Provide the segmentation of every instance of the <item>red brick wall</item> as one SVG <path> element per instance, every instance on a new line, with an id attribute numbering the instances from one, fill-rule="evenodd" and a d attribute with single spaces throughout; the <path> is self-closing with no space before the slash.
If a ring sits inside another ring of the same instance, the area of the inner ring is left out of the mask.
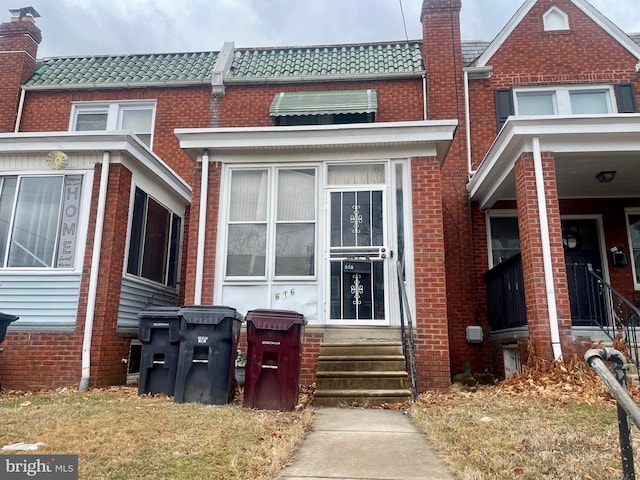
<path id="1" fill-rule="evenodd" d="M 640 95 L 640 78 L 635 71 L 637 59 L 598 26 L 569 0 L 539 0 L 522 23 L 515 29 L 499 50 L 487 63 L 493 67 L 490 80 L 470 80 L 470 115 L 473 120 L 471 131 L 473 163 L 476 168 L 488 150 L 497 134 L 494 91 L 499 88 L 547 85 L 633 83 Z M 569 15 L 570 30 L 544 32 L 542 16 L 554 5 Z"/>
<path id="2" fill-rule="evenodd" d="M 636 59 L 591 20 L 569 0 L 539 0 L 487 64 L 494 68 L 489 79 L 470 81 L 470 103 L 472 154 L 474 168 L 478 167 L 497 135 L 494 91 L 499 88 L 552 85 L 633 83 L 640 93 L 640 78 L 635 71 Z M 626 200 L 607 201 L 586 199 L 578 201 L 560 200 L 560 214 L 602 213 L 607 246 L 615 244 L 627 246 L 623 210 Z M 479 269 L 474 276 L 477 280 L 477 304 L 484 313 L 486 300 L 480 275 L 487 270 L 484 214 L 474 214 L 474 249 L 476 260 L 473 269 Z M 555 5 L 569 15 L 570 31 L 544 32 L 542 15 Z M 557 296 L 562 298 L 559 307 L 559 317 L 565 322 L 570 319 L 569 306 L 565 304 L 566 275 L 560 274 L 560 266 L 554 264 Z M 611 270 L 611 279 L 615 287 L 633 295 L 633 280 L 629 267 Z M 539 327 L 548 329 L 548 319 L 541 321 L 546 312 L 546 293 L 541 283 L 536 293 L 526 296 L 542 303 L 532 308 L 538 309 Z M 494 364 L 502 366 L 501 350 L 496 350 Z M 549 353 L 549 338 L 542 340 L 540 347 Z M 557 259 L 564 259 L 562 249 L 554 251 Z M 529 220 L 536 216 L 530 211 L 525 222 L 530 229 Z M 516 208 L 514 204 L 494 206 L 494 208 Z M 570 349 L 564 341 L 565 357 Z M 554 228 L 560 227 L 556 220 Z M 551 171 L 545 170 L 545 176 Z M 480 250 L 483 241 L 485 246 Z"/>
<path id="3" fill-rule="evenodd" d="M 154 152 L 191 185 L 193 181 L 193 161 L 180 149 L 178 140 L 174 133 L 174 128 L 204 128 L 210 126 L 211 89 L 207 86 L 200 87 L 123 89 L 49 92 L 39 91 L 31 91 L 27 93 L 20 130 L 24 132 L 53 131 L 68 131 L 70 122 L 72 102 L 102 101 L 109 102 L 128 100 L 157 100 L 153 148 Z"/>
<path id="4" fill-rule="evenodd" d="M 320 344 L 322 343 L 324 335 L 321 333 L 305 333 L 304 342 L 302 349 L 302 354 L 300 378 L 300 384 L 305 385 L 310 385 L 316 382 L 318 364 L 318 360 L 320 352 Z"/>
<path id="5" fill-rule="evenodd" d="M 100 255 L 99 280 L 96 297 L 91 354 L 91 386 L 105 386 L 125 383 L 127 366 L 121 359 L 128 359 L 130 337 L 117 335 L 117 322 L 126 247 L 126 238 L 130 204 L 132 173 L 121 164 L 111 164 L 109 170 L 109 181 L 102 243 Z"/>
<path id="6" fill-rule="evenodd" d="M 537 354 L 543 358 L 553 359 L 551 335 L 543 259 L 541 232 L 533 155 L 525 152 L 516 163 L 516 189 L 524 282 L 529 334 Z M 548 216 L 549 244 L 551 252 L 556 309 L 563 353 L 565 358 L 570 358 L 572 351 L 571 317 L 560 219 L 555 174 L 555 163 L 552 153 L 542 153 L 543 178 L 545 191 L 545 200 Z"/>
<path id="7" fill-rule="evenodd" d="M 416 366 L 418 377 L 418 387 L 421 392 L 427 388 L 445 388 L 450 384 L 449 351 L 449 343 L 447 327 L 447 285 L 445 279 L 444 250 L 444 240 L 441 191 L 441 175 L 437 157 L 419 157 L 412 159 L 413 218 L 415 287 L 416 295 L 416 311 L 412 312 L 415 323 Z"/>
<path id="8" fill-rule="evenodd" d="M 214 289 L 217 233 L 220 191 L 220 181 L 222 165 L 215 162 L 209 162 L 207 213 L 207 220 L 205 232 L 206 239 L 205 243 L 204 266 L 201 305 L 215 304 Z M 200 211 L 202 163 L 198 162 L 195 169 L 195 179 L 192 194 L 192 205 L 190 211 L 192 221 L 190 222 L 187 240 L 185 247 L 189 252 L 187 260 L 184 288 L 185 294 L 184 301 L 186 305 L 194 305 L 195 287 L 197 261 L 198 227 Z"/>
<path id="9" fill-rule="evenodd" d="M 451 370 L 452 374 L 462 373 L 464 363 L 469 362 L 473 371 L 483 371 L 490 368 L 490 359 L 484 345 L 472 345 L 466 342 L 466 327 L 470 325 L 482 325 L 483 319 L 476 309 L 476 284 L 469 268 L 473 264 L 475 255 L 473 251 L 470 202 L 465 186 L 468 176 L 468 169 L 466 153 L 466 139 L 464 91 L 459 19 L 460 5 L 459 0 L 426 0 L 423 5 L 424 59 L 427 71 L 428 107 L 429 120 L 455 119 L 459 122 L 455 137 L 442 169 L 442 204 L 444 224 L 448 326 Z"/>
<path id="10" fill-rule="evenodd" d="M 91 204 L 91 210 L 80 290 L 78 313 L 75 330 L 71 332 L 56 332 L 10 331 L 2 345 L 4 351 L 0 359 L 0 381 L 5 389 L 39 390 L 79 384 L 81 374 L 81 356 L 87 305 L 91 261 L 95 229 L 101 166 L 95 166 Z M 91 386 L 102 386 L 125 383 L 126 378 L 126 366 L 120 359 L 128 358 L 130 338 L 116 334 L 117 316 L 123 269 L 132 173 L 120 164 L 111 164 L 109 172 L 108 193 L 100 261 L 100 271 L 94 318 L 91 363 Z"/>
<path id="11" fill-rule="evenodd" d="M 422 83 L 421 79 L 376 81 L 298 84 L 266 85 L 231 85 L 227 87 L 225 95 L 220 101 L 218 113 L 221 127 L 264 126 L 271 126 L 275 124 L 269 114 L 269 108 L 275 95 L 283 91 L 305 91 L 373 89 L 377 91 L 378 104 L 378 111 L 376 117 L 376 122 L 387 122 L 417 120 L 423 119 L 423 106 Z"/>

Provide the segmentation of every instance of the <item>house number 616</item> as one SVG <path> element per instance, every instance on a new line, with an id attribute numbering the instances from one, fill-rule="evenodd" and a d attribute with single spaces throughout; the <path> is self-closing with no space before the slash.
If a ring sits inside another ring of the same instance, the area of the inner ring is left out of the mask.
<path id="1" fill-rule="evenodd" d="M 285 299 L 289 296 L 291 296 L 295 294 L 295 289 L 291 288 L 293 289 L 283 291 L 281 292 L 275 293 L 275 300 L 278 301 L 281 299 Z"/>

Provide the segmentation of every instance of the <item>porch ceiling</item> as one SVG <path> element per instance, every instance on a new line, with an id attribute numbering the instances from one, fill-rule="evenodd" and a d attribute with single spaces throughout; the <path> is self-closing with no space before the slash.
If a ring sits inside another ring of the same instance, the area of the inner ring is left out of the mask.
<path id="1" fill-rule="evenodd" d="M 553 152 L 555 156 L 556 174 L 559 198 L 640 197 L 640 114 L 621 115 L 566 117 L 511 117 L 507 122 L 468 184 L 471 199 L 479 204 L 482 210 L 491 208 L 498 200 L 515 200 L 514 164 L 523 152 L 533 152 L 533 138 L 539 139 L 541 152 Z M 608 183 L 600 183 L 595 176 L 602 171 L 616 171 L 615 179 Z"/>

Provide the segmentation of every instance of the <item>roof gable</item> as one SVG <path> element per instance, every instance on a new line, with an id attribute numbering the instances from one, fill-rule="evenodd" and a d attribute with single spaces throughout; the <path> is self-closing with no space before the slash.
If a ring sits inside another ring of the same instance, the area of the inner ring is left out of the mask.
<path id="1" fill-rule="evenodd" d="M 591 19 L 624 48 L 637 58 L 640 59 L 640 45 L 633 39 L 602 14 L 589 3 L 584 0 L 566 0 L 571 2 Z M 473 64 L 473 66 L 482 67 L 487 66 L 495 54 L 536 4 L 538 0 L 525 0 L 523 4 Z"/>

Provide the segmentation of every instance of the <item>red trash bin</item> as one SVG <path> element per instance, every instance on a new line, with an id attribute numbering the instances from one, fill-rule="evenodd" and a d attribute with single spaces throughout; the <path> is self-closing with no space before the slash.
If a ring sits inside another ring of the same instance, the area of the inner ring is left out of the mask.
<path id="1" fill-rule="evenodd" d="M 305 320 L 303 315 L 294 311 L 261 309 L 248 312 L 245 318 L 247 323 L 247 341 L 248 345 L 244 395 L 244 407 L 279 410 L 293 410 L 297 402 L 301 361 L 301 345 L 303 344 Z"/>

